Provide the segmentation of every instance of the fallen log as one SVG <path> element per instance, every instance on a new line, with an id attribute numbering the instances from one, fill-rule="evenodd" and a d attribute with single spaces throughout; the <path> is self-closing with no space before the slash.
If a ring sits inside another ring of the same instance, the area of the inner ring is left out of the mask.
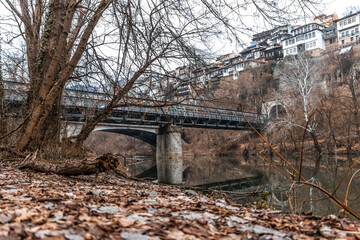
<path id="1" fill-rule="evenodd" d="M 125 167 L 121 163 L 119 157 L 112 154 L 106 154 L 96 157 L 87 158 L 81 159 L 67 159 L 61 162 L 56 161 L 56 162 L 41 158 L 37 151 L 28 155 L 18 166 L 19 169 L 29 169 L 40 172 L 54 173 L 59 175 L 70 176 L 87 175 L 96 174 L 95 181 L 96 181 L 98 174 L 101 172 L 112 170 L 117 174 L 129 179 L 134 179 L 127 171 Z"/>

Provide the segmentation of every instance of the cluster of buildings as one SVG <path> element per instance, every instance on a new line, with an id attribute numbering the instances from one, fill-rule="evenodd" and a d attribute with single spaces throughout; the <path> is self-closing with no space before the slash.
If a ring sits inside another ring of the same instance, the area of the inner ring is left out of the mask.
<path id="1" fill-rule="evenodd" d="M 223 79 L 228 78 L 232 78 L 236 79 L 240 72 L 244 71 L 247 67 L 257 67 L 267 62 L 274 61 L 278 61 L 291 55 L 295 55 L 305 51 L 314 56 L 321 56 L 325 50 L 337 50 L 360 42 L 360 12 L 355 12 L 341 18 L 337 17 L 336 13 L 329 15 L 322 15 L 314 18 L 314 22 L 303 25 L 288 25 L 280 26 L 253 35 L 251 44 L 238 54 L 233 53 L 224 55 L 220 57 L 212 64 L 201 66 L 187 66 L 179 67 L 172 73 L 176 81 L 181 83 L 174 93 L 175 96 L 185 96 L 192 95 L 195 87 L 205 88 L 211 86 L 215 86 Z"/>

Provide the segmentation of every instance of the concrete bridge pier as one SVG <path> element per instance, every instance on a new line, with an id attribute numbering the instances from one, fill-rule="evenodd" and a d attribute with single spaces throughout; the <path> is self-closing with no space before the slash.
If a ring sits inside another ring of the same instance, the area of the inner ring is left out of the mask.
<path id="1" fill-rule="evenodd" d="M 175 184 L 181 184 L 182 182 L 183 160 L 182 147 L 181 128 L 171 125 L 166 125 L 166 126 L 158 130 L 156 150 L 156 158 L 158 179 L 160 183 Z"/>

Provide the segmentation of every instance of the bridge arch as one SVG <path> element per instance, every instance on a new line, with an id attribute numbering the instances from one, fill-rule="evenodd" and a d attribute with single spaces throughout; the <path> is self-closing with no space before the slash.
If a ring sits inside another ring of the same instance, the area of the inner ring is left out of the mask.
<path id="1" fill-rule="evenodd" d="M 284 104 L 277 101 L 271 101 L 263 104 L 263 106 L 262 113 L 268 115 L 266 116 L 270 119 L 276 119 L 285 117 L 287 114 L 287 109 L 285 105 Z"/>
<path id="2" fill-rule="evenodd" d="M 105 129 L 94 130 L 93 132 L 108 132 L 120 134 L 130 136 L 138 139 L 153 146 L 156 146 L 156 140 L 157 134 L 155 133 L 144 130 L 134 129 L 122 129 L 120 128 L 116 129 L 112 128 L 108 129 L 105 128 Z"/>
<path id="3" fill-rule="evenodd" d="M 282 117 L 286 116 L 287 112 L 285 107 L 281 104 L 274 104 L 271 108 L 268 115 L 269 119 L 273 119 L 284 118 Z"/>
<path id="4" fill-rule="evenodd" d="M 107 132 L 116 133 L 133 137 L 141 140 L 153 146 L 156 146 L 156 143 L 158 127 L 156 126 L 150 126 L 128 125 L 123 125 L 104 123 L 99 123 L 92 132 Z M 78 135 L 79 134 L 84 123 L 82 122 L 68 121 L 64 123 L 65 125 L 61 134 L 61 138 L 64 138 Z"/>

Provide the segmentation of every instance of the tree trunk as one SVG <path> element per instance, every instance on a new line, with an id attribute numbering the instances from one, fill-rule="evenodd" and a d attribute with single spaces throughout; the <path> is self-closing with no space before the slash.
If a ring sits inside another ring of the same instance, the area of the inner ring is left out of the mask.
<path id="1" fill-rule="evenodd" d="M 3 140 L 1 137 L 5 135 L 6 133 L 6 124 L 5 117 L 4 100 L 4 91 L 2 78 L 1 74 L 1 70 L 0 70 L 0 146 L 3 142 Z M 1 62 L 0 64 L 0 68 L 1 68 Z"/>
<path id="2" fill-rule="evenodd" d="M 120 160 L 115 156 L 111 154 L 105 154 L 98 157 L 87 158 L 83 159 L 72 159 L 59 162 L 48 161 L 40 158 L 37 150 L 35 153 L 28 156 L 24 160 L 19 166 L 20 169 L 29 169 L 40 172 L 52 173 L 60 175 L 69 176 L 86 175 L 97 174 L 101 172 L 112 170 L 126 178 L 132 178 L 127 172 L 124 166 L 120 164 Z"/>
<path id="3" fill-rule="evenodd" d="M 45 148 L 46 147 L 56 148 L 58 147 L 60 142 L 61 114 L 61 98 L 59 97 L 55 102 L 48 116 L 45 121 L 44 126 L 44 127 L 39 130 L 38 141 L 43 146 L 45 142 L 46 144 Z"/>
<path id="4" fill-rule="evenodd" d="M 330 135 L 335 145 L 335 147 L 338 147 L 338 144 L 336 139 L 334 130 L 331 119 L 331 114 L 328 114 L 327 116 L 329 128 L 330 130 Z"/>
<path id="5" fill-rule="evenodd" d="M 28 63 L 30 82 L 30 89 L 27 102 L 30 114 L 25 124 L 16 149 L 22 151 L 43 148 L 47 145 L 52 145 L 54 141 L 57 142 L 60 128 L 59 120 L 60 104 L 63 88 L 69 80 L 86 48 L 88 41 L 104 10 L 108 7 L 111 0 L 101 0 L 87 20 L 87 25 L 80 21 L 80 25 L 74 24 L 74 15 L 78 12 L 80 1 L 71 0 L 64 2 L 51 1 L 47 7 L 47 13 L 44 29 L 41 37 L 41 21 L 32 23 L 28 16 L 21 19 L 24 23 L 25 27 L 25 38 L 27 47 Z M 28 6 L 23 5 L 22 9 L 25 15 L 29 16 Z M 86 25 L 82 31 L 77 31 L 82 25 Z M 8 3 L 12 9 L 16 8 L 10 3 Z M 73 41 L 75 37 L 79 41 Z M 41 18 L 42 13 L 37 17 Z"/>
<path id="6" fill-rule="evenodd" d="M 314 146 L 319 156 L 320 154 L 321 156 L 322 151 L 321 147 L 317 139 L 317 138 L 316 134 L 312 131 L 311 130 L 310 134 L 313 140 Z"/>
<path id="7" fill-rule="evenodd" d="M 5 115 L 4 102 L 4 89 L 2 73 L 2 51 L 1 46 L 0 44 L 0 146 L 3 142 L 3 139 L 2 141 L 1 136 L 3 136 L 5 135 L 6 127 Z"/>

